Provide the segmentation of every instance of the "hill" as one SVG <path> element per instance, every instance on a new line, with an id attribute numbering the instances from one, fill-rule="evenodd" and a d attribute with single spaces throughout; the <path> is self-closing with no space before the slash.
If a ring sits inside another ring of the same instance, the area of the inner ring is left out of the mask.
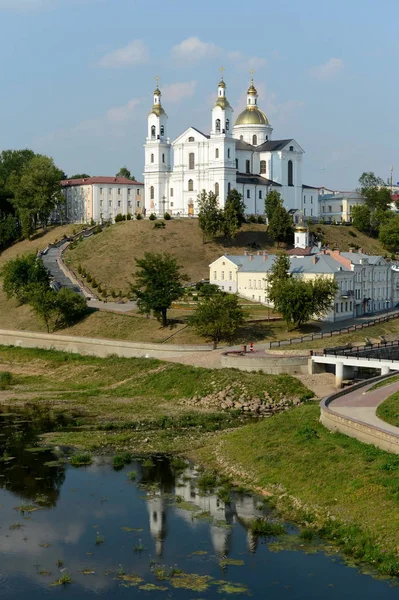
<path id="1" fill-rule="evenodd" d="M 322 243 L 332 249 L 336 248 L 342 251 L 348 251 L 350 246 L 357 248 L 362 248 L 366 254 L 375 254 L 385 256 L 389 254 L 379 241 L 378 239 L 370 237 L 351 226 L 314 224 L 310 226 L 310 231 L 315 234 Z"/>
<path id="2" fill-rule="evenodd" d="M 201 231 L 196 220 L 184 219 L 167 221 L 165 229 L 154 229 L 154 222 L 147 220 L 121 222 L 106 228 L 102 233 L 92 237 L 79 244 L 75 249 L 66 251 L 65 258 L 68 265 L 75 269 L 80 263 L 98 283 L 105 284 L 108 289 L 127 291 L 129 282 L 135 269 L 135 259 L 143 256 L 145 252 L 168 252 L 176 256 L 184 271 L 189 277 L 190 282 L 209 278 L 209 264 L 224 253 L 241 254 L 247 249 L 276 251 L 276 248 L 267 236 L 265 225 L 257 224 L 245 224 L 239 232 L 233 245 L 224 245 L 222 239 L 203 244 Z"/>

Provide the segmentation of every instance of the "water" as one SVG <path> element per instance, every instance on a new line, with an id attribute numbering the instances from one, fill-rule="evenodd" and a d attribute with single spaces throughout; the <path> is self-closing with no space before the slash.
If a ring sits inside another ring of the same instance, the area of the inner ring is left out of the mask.
<path id="1" fill-rule="evenodd" d="M 268 513 L 256 496 L 234 493 L 228 505 L 213 494 L 202 496 L 198 492 L 196 467 L 190 464 L 179 470 L 165 457 L 153 457 L 152 463 L 138 459 L 120 471 L 114 471 L 108 458 L 98 458 L 92 466 L 77 469 L 57 463 L 57 456 L 49 451 L 35 451 L 38 432 L 65 426 L 64 418 L 43 413 L 25 411 L 19 414 L 0 413 L 0 452 L 5 458 L 0 464 L 0 599 L 37 600 L 48 597 L 82 600 L 96 596 L 115 599 L 130 597 L 180 599 L 267 598 L 279 600 L 352 599 L 355 594 L 363 600 L 399 598 L 399 590 L 386 581 L 374 579 L 343 563 L 337 555 L 330 555 L 306 543 L 300 549 L 295 527 L 287 525 L 288 536 L 283 537 L 282 549 L 276 552 L 276 539 L 258 540 L 250 533 L 249 522 Z M 54 582 L 67 573 L 73 582 L 65 586 L 52 586 Z M 137 473 L 136 481 L 130 481 L 128 475 L 132 470 Z M 35 502 L 41 503 L 39 510 L 28 512 Z"/>

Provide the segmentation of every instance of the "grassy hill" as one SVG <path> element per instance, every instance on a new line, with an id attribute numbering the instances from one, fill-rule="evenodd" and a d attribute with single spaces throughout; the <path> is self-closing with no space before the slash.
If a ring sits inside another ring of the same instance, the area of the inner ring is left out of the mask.
<path id="1" fill-rule="evenodd" d="M 203 244 L 201 231 L 196 220 L 167 220 L 165 229 L 154 229 L 154 222 L 146 220 L 121 222 L 105 229 L 102 233 L 92 237 L 79 244 L 75 249 L 67 252 L 65 258 L 69 265 L 75 268 L 80 264 L 94 277 L 98 283 L 105 284 L 107 288 L 125 291 L 135 269 L 135 259 L 143 256 L 145 252 L 169 252 L 177 257 L 191 281 L 209 278 L 209 264 L 224 253 L 241 254 L 249 248 L 277 250 L 267 235 L 265 225 L 245 224 L 232 245 L 224 245 L 222 239 Z"/>
<path id="2" fill-rule="evenodd" d="M 366 254 L 375 254 L 384 256 L 389 254 L 379 241 L 378 239 L 372 238 L 352 227 L 348 226 L 314 224 L 310 226 L 310 231 L 314 233 L 323 243 L 332 249 L 338 249 L 342 251 L 348 251 L 350 246 L 356 246 L 363 249 Z"/>

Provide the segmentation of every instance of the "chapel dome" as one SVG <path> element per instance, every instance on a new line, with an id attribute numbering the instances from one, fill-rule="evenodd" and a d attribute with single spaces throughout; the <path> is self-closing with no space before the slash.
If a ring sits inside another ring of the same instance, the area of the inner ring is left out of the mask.
<path id="1" fill-rule="evenodd" d="M 255 106 L 247 106 L 245 110 L 240 113 L 235 123 L 235 126 L 242 125 L 269 125 L 268 119 L 264 112 Z"/>
<path id="2" fill-rule="evenodd" d="M 302 219 L 295 227 L 295 232 L 307 232 L 308 230 L 308 229 L 305 223 L 304 223 Z"/>

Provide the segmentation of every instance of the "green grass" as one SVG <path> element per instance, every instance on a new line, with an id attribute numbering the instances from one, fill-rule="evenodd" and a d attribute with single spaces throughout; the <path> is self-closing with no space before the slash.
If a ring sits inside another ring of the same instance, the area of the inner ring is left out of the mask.
<path id="1" fill-rule="evenodd" d="M 320 408 L 315 405 L 305 405 L 296 409 L 220 435 L 218 444 L 209 445 L 197 452 L 201 459 L 215 468 L 224 469 L 241 482 L 255 489 L 261 489 L 272 494 L 273 503 L 283 516 L 312 529 L 314 533 L 335 542 L 346 554 L 356 560 L 371 563 L 383 574 L 399 575 L 399 559 L 397 549 L 399 545 L 399 460 L 390 454 L 338 433 L 332 434 L 319 423 Z"/>
<path id="2" fill-rule="evenodd" d="M 399 392 L 396 392 L 379 405 L 376 412 L 377 416 L 386 422 L 399 428 Z M 394 378 L 395 380 L 399 379 L 399 375 L 398 377 Z M 391 378 L 389 381 L 392 382 Z"/>
<path id="3" fill-rule="evenodd" d="M 368 389 L 369 393 L 370 392 L 390 384 L 394 383 L 399 380 L 399 374 L 398 376 L 394 376 L 383 380 L 379 382 L 378 382 Z"/>
<path id="4" fill-rule="evenodd" d="M 73 455 L 70 459 L 70 464 L 75 467 L 86 466 L 90 465 L 92 462 L 92 458 L 90 454 L 86 453 L 81 453 Z"/>

